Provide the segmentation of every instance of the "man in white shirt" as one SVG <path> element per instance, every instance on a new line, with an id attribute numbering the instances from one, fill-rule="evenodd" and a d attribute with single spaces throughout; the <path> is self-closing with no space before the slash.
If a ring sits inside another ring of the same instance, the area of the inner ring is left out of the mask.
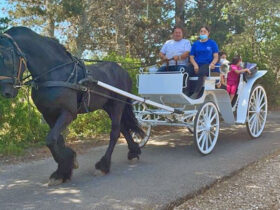
<path id="1" fill-rule="evenodd" d="M 160 57 L 163 62 L 164 62 L 162 66 L 160 67 L 158 71 L 160 72 L 167 71 L 185 71 L 187 66 L 189 53 L 191 50 L 191 44 L 189 40 L 185 39 L 183 39 L 183 28 L 177 26 L 176 25 L 172 31 L 172 40 L 169 40 L 165 43 L 160 51 Z"/>

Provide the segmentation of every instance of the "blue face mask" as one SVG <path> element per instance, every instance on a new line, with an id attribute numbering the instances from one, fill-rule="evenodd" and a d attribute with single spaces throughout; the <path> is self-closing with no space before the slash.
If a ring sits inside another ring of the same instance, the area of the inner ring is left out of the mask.
<path id="1" fill-rule="evenodd" d="M 204 34 L 205 35 L 201 35 L 199 36 L 201 40 L 207 39 L 208 37 L 208 36 Z"/>

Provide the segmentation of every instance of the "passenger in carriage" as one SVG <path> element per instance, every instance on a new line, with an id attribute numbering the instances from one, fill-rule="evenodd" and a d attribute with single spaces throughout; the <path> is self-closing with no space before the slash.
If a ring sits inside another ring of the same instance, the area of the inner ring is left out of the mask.
<path id="1" fill-rule="evenodd" d="M 230 63 L 227 59 L 227 54 L 225 52 L 221 51 L 218 53 L 219 57 L 219 62 L 215 65 L 218 66 L 218 71 L 216 72 L 219 72 L 220 80 L 217 82 L 216 87 L 216 88 L 221 89 L 227 89 L 227 77 L 229 70 L 229 63 Z"/>
<path id="2" fill-rule="evenodd" d="M 236 93 L 238 87 L 240 76 L 241 73 L 248 72 L 248 74 L 251 74 L 250 70 L 246 68 L 247 69 L 242 69 L 240 64 L 241 64 L 242 61 L 241 56 L 238 55 L 233 58 L 230 66 L 230 70 L 228 74 L 227 81 L 227 92 L 229 93 L 231 101 L 232 101 Z"/>
<path id="3" fill-rule="evenodd" d="M 218 46 L 214 40 L 210 39 L 209 40 L 210 30 L 207 26 L 201 26 L 199 32 L 199 40 L 195 41 L 191 49 L 190 55 L 190 59 L 191 65 L 188 66 L 187 71 L 189 74 L 189 76 L 198 76 L 198 80 L 194 88 L 194 90 L 191 96 L 190 97 L 195 99 L 199 97 L 204 84 L 205 78 L 209 73 L 209 67 L 211 70 L 215 69 L 215 66 L 218 61 L 218 53 L 219 51 Z M 193 88 L 189 86 L 188 84 L 188 87 Z"/>
<path id="4" fill-rule="evenodd" d="M 166 41 L 161 50 L 159 55 L 163 63 L 163 65 L 159 68 L 158 72 L 171 71 L 185 71 L 188 63 L 188 59 L 189 53 L 191 49 L 191 44 L 189 40 L 183 38 L 184 34 L 184 30 L 183 28 L 179 26 L 175 26 L 172 31 L 172 37 L 173 39 Z"/>

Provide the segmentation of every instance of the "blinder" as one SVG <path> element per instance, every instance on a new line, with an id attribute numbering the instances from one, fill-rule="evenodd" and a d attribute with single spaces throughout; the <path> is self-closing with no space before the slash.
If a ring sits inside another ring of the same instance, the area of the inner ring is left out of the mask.
<path id="1" fill-rule="evenodd" d="M 13 71 L 11 76 L 1 75 L 0 76 L 0 83 L 12 84 L 15 88 L 20 88 L 22 84 L 21 77 L 21 76 L 23 72 L 27 67 L 26 60 L 25 56 L 15 41 L 10 35 L 4 33 L 0 35 L 0 38 L 5 38 L 9 40 L 12 45 L 12 47 L 8 47 L 8 48 L 0 46 L 0 55 L 3 59 L 4 65 L 8 67 L 8 70 L 12 69 L 12 71 Z M 3 55 L 8 53 L 9 59 L 4 59 Z M 18 68 L 17 66 L 16 59 L 19 59 Z M 24 66 L 24 69 L 21 68 Z"/>

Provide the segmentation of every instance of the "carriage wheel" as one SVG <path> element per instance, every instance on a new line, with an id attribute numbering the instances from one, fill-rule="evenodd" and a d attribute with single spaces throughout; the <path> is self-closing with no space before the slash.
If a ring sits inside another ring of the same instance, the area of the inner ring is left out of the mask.
<path id="1" fill-rule="evenodd" d="M 200 108 L 197 113 L 195 118 L 194 127 L 194 139 L 196 147 L 199 152 L 204 155 L 211 153 L 215 146 L 219 135 L 219 114 L 218 110 L 216 106 L 213 102 L 205 102 Z"/>
<path id="2" fill-rule="evenodd" d="M 265 90 L 260 84 L 254 86 L 252 92 L 251 92 L 248 106 L 247 119 L 246 125 L 248 133 L 252 138 L 256 138 L 260 136 L 262 133 L 265 126 L 266 121 L 267 117 L 267 107 L 268 103 L 267 102 L 267 98 Z"/>
<path id="3" fill-rule="evenodd" d="M 139 147 L 141 148 L 145 146 L 148 141 L 150 137 L 151 131 L 151 125 L 149 125 L 145 123 L 142 122 L 142 120 L 150 120 L 152 115 L 148 114 L 141 113 L 147 109 L 147 105 L 136 101 L 134 102 L 133 103 L 133 108 L 135 116 L 137 119 L 143 131 L 144 131 L 145 135 L 143 138 L 140 136 L 134 133 L 132 133 L 132 135 L 134 142 L 138 143 Z"/>

